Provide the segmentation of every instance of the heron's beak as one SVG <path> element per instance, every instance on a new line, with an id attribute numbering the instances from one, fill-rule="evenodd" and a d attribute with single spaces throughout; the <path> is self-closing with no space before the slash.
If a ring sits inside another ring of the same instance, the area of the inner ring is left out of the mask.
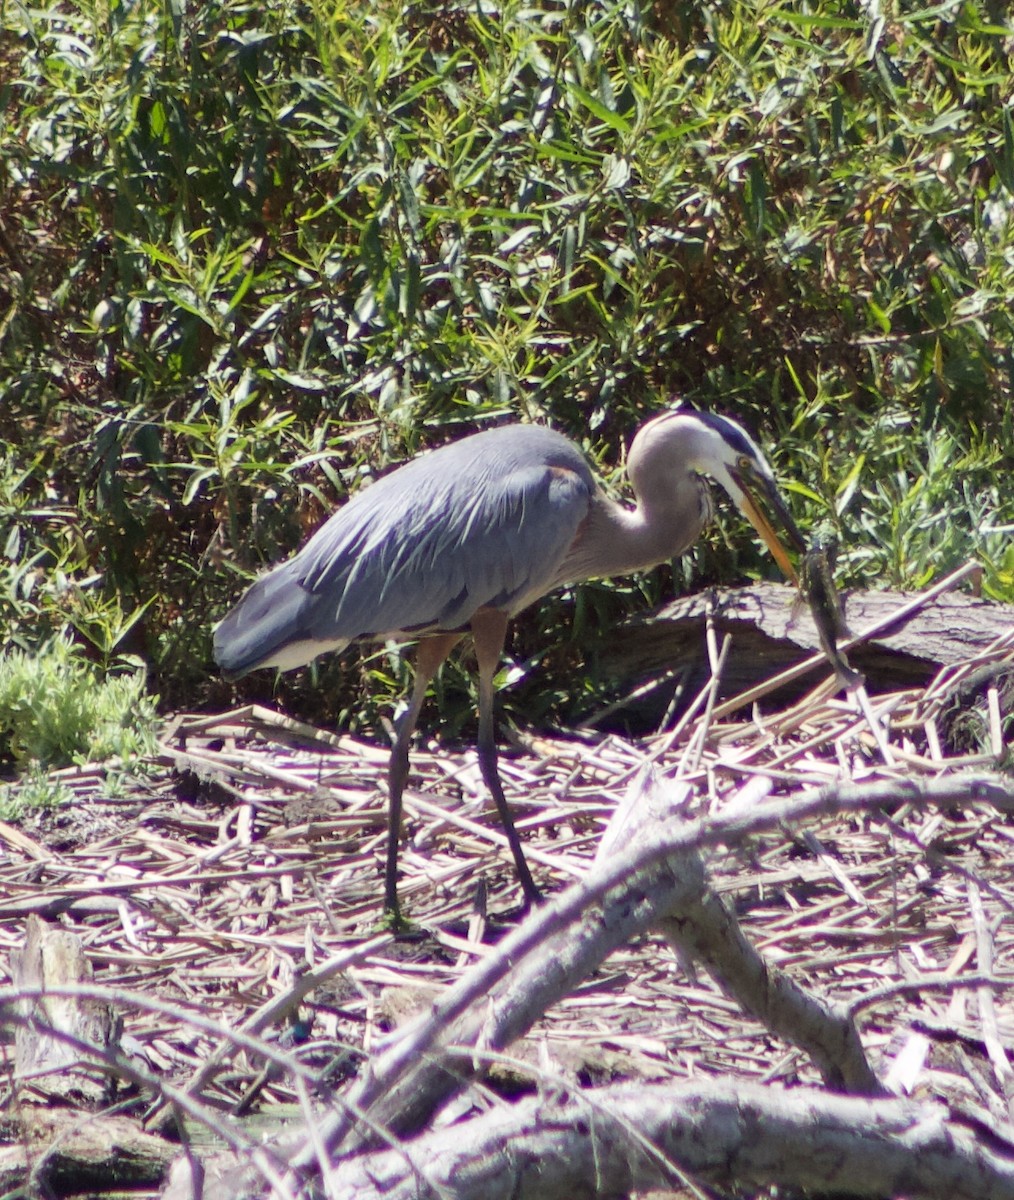
<path id="1" fill-rule="evenodd" d="M 752 474 L 749 479 L 737 472 L 734 477 L 741 491 L 738 506 L 757 531 L 786 577 L 798 586 L 798 576 L 777 530 L 757 501 L 757 496 L 762 494 L 766 503 L 777 518 L 793 549 L 802 555 L 806 549 L 806 544 L 778 491 L 763 477 Z"/>

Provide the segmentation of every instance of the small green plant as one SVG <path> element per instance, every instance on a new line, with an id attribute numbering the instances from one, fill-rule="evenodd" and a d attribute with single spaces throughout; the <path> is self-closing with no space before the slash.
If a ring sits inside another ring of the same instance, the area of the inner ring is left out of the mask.
<path id="1" fill-rule="evenodd" d="M 0 758 L 43 767 L 61 767 L 77 761 L 131 760 L 154 750 L 155 700 L 145 693 L 144 671 L 135 667 L 103 677 L 75 644 L 60 636 L 35 653 L 11 648 L 0 659 Z"/>
<path id="2" fill-rule="evenodd" d="M 67 786 L 53 777 L 39 763 L 32 763 L 22 777 L 16 781 L 0 787 L 0 820 L 9 822 L 18 820 L 28 812 L 61 807 L 72 801 L 73 795 Z"/>

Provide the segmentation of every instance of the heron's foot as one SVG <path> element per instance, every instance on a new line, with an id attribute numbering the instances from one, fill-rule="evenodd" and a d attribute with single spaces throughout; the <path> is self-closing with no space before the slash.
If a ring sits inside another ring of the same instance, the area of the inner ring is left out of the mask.
<path id="1" fill-rule="evenodd" d="M 524 897 L 521 905 L 517 912 L 520 918 L 527 917 L 534 907 L 538 907 L 546 902 L 546 897 L 533 883 L 530 888 L 525 886 L 524 890 Z"/>

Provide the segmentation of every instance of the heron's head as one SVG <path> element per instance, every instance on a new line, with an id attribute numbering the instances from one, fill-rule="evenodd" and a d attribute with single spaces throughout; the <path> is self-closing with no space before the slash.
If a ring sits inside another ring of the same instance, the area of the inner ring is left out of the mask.
<path id="1" fill-rule="evenodd" d="M 789 558 L 782 536 L 796 552 L 805 553 L 806 545 L 780 493 L 772 470 L 761 451 L 743 428 L 729 418 L 685 409 L 676 409 L 656 419 L 664 435 L 678 445 L 682 459 L 690 470 L 711 477 L 725 489 L 737 507 L 755 528 L 783 572 L 792 582 L 798 582 L 795 569 Z"/>

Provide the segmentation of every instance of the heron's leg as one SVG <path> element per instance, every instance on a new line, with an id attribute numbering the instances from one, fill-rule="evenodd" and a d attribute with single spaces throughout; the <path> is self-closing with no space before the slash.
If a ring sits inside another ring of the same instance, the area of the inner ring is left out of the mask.
<path id="1" fill-rule="evenodd" d="M 496 804 L 515 862 L 525 901 L 525 908 L 542 899 L 525 860 L 521 843 L 513 822 L 498 774 L 494 718 L 495 697 L 494 678 L 501 658 L 508 619 L 506 614 L 492 609 L 481 609 L 472 617 L 470 622 L 475 642 L 479 683 L 479 728 L 477 748 L 482 777 Z"/>
<path id="2" fill-rule="evenodd" d="M 408 706 L 397 722 L 396 738 L 390 755 L 388 779 L 389 801 L 389 821 L 385 884 L 385 912 L 398 916 L 397 883 L 397 860 L 401 827 L 402 796 L 409 772 L 409 745 L 418 720 L 428 686 L 436 671 L 460 638 L 461 634 L 440 634 L 422 639 L 417 646 L 414 685 Z"/>

